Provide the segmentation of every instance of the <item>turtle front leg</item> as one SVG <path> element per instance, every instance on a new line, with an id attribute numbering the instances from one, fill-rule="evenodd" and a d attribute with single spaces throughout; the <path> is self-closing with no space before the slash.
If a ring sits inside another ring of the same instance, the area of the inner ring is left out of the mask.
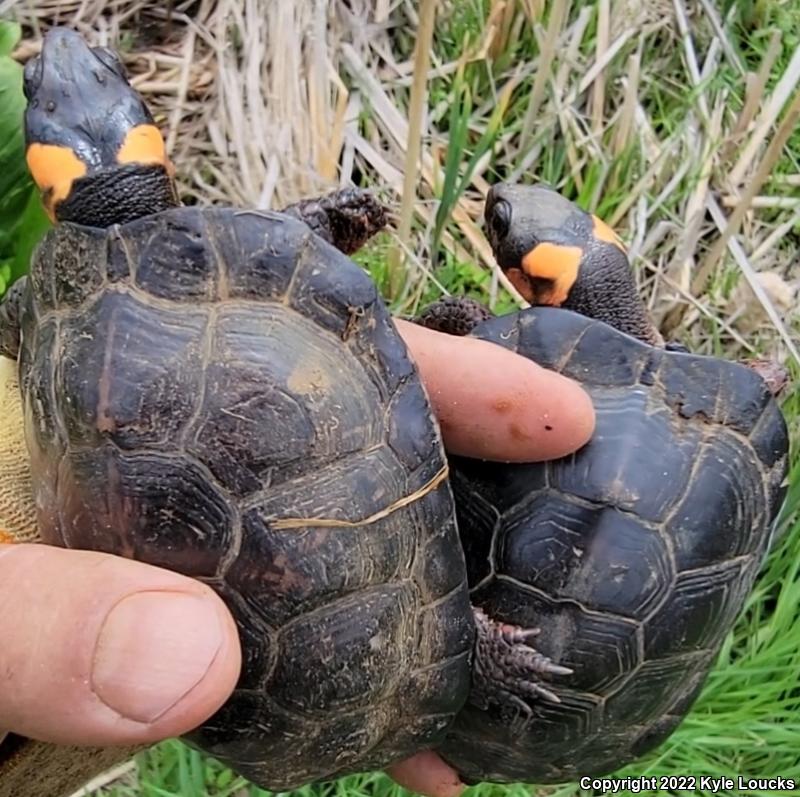
<path id="1" fill-rule="evenodd" d="M 370 192 L 357 188 L 345 188 L 321 197 L 305 199 L 288 206 L 281 211 L 305 222 L 314 232 L 344 253 L 349 255 L 361 248 L 368 240 L 386 226 L 389 216 L 388 209 Z"/>
<path id="2" fill-rule="evenodd" d="M 24 294 L 27 283 L 27 277 L 22 277 L 14 283 L 8 291 L 0 304 L 0 355 L 16 360 L 18 356 L 21 336 L 21 313 Z"/>
<path id="3" fill-rule="evenodd" d="M 457 336 L 466 336 L 481 322 L 493 317 L 492 313 L 487 307 L 476 300 L 463 296 L 448 296 L 437 301 L 428 306 L 422 314 L 412 320 L 416 323 L 427 328 Z"/>
<path id="4" fill-rule="evenodd" d="M 541 629 L 526 629 L 493 620 L 480 608 L 472 607 L 477 629 L 472 671 L 472 684 L 468 702 L 485 711 L 492 704 L 514 713 L 513 727 L 518 731 L 523 730 L 532 720 L 532 711 L 529 701 L 543 700 L 556 703 L 560 702 L 558 696 L 543 683 L 543 679 L 555 676 L 572 675 L 572 670 L 557 664 L 528 644 L 529 640 L 537 635 Z"/>

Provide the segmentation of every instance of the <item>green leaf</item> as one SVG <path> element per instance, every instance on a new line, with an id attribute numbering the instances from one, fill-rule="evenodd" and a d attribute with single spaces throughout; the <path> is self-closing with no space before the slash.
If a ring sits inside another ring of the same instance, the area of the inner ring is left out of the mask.
<path id="1" fill-rule="evenodd" d="M 22 89 L 22 67 L 6 54 L 19 40 L 19 26 L 12 23 L 0 23 L 0 297 L 10 284 L 27 271 L 33 249 L 49 224 L 40 202 L 37 191 L 28 172 L 25 159 L 24 122 L 25 99 Z"/>
<path id="2" fill-rule="evenodd" d="M 28 192 L 28 201 L 17 223 L 12 232 L 13 242 L 13 255 L 11 259 L 11 278 L 12 282 L 27 272 L 34 249 L 51 224 L 49 219 L 43 209 L 38 192 L 34 189 Z"/>
<path id="3" fill-rule="evenodd" d="M 9 21 L 0 21 L 0 57 L 9 56 L 21 37 L 21 26 L 17 23 Z"/>
<path id="4" fill-rule="evenodd" d="M 12 281 L 11 278 L 11 264 L 8 262 L 2 262 L 0 265 L 0 295 L 3 295 L 10 285 Z"/>
<path id="5" fill-rule="evenodd" d="M 23 196 L 26 180 L 30 184 L 24 157 L 24 143 L 23 124 L 25 101 L 22 91 L 22 67 L 9 57 L 0 57 L 0 167 L 0 220 L 5 224 L 8 218 L 7 214 L 26 203 L 27 197 Z"/>
<path id="6" fill-rule="evenodd" d="M 473 112 L 472 90 L 464 75 L 465 71 L 464 64 L 460 64 L 454 76 L 449 119 L 449 142 L 444 165 L 444 179 L 441 189 L 439 206 L 436 215 L 431 247 L 432 261 L 436 260 L 443 232 L 459 199 L 464 193 L 480 160 L 494 145 L 501 130 L 505 115 L 516 80 L 508 81 L 488 120 L 484 131 L 473 147 L 471 154 L 464 164 L 465 157 L 470 148 L 470 128 Z"/>

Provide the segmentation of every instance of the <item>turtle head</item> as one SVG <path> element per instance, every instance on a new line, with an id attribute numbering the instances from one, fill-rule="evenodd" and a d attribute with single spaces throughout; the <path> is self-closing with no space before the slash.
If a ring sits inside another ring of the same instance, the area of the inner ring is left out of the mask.
<path id="1" fill-rule="evenodd" d="M 103 47 L 90 48 L 80 34 L 65 28 L 53 28 L 45 36 L 41 54 L 27 62 L 24 72 L 26 156 L 29 169 L 42 194 L 44 206 L 52 220 L 102 226 L 124 222 L 177 204 L 172 166 L 167 157 L 163 138 L 142 98 L 129 83 L 124 66 L 116 53 Z"/>
<path id="2" fill-rule="evenodd" d="M 554 190 L 544 185 L 516 185 L 501 183 L 492 187 L 487 197 L 484 216 L 487 234 L 498 264 L 523 297 L 532 304 L 562 307 L 602 321 L 647 342 L 661 344 L 661 337 L 655 328 L 640 297 L 624 245 L 614 231 L 597 217 L 588 213 Z"/>

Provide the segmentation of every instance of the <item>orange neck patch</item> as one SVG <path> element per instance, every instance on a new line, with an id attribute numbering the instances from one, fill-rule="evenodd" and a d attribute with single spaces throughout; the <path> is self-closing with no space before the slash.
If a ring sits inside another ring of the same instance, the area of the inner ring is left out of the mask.
<path id="1" fill-rule="evenodd" d="M 598 217 L 592 214 L 593 226 L 593 234 L 596 239 L 615 245 L 625 254 L 627 254 L 626 248 L 622 240 L 616 232 L 607 224 Z"/>
<path id="2" fill-rule="evenodd" d="M 67 197 L 72 189 L 73 181 L 87 173 L 87 167 L 70 148 L 56 145 L 33 143 L 27 149 L 26 160 L 32 176 L 43 195 L 43 205 L 51 220 L 55 222 L 55 208 L 58 203 Z"/>
<path id="3" fill-rule="evenodd" d="M 559 306 L 564 303 L 577 279 L 583 252 L 580 247 L 561 245 L 543 241 L 522 258 L 523 272 L 530 277 L 549 281 L 553 287 L 535 292 L 535 304 Z"/>
<path id="4" fill-rule="evenodd" d="M 88 174 L 88 168 L 69 147 L 49 144 L 33 143 L 27 148 L 26 159 L 31 175 L 42 193 L 43 204 L 51 221 L 55 221 L 56 206 L 70 195 L 75 180 Z M 116 161 L 120 164 L 162 165 L 170 176 L 174 176 L 175 168 L 167 156 L 164 140 L 158 128 L 150 124 L 134 126 L 127 134 L 117 154 Z"/>
<path id="5" fill-rule="evenodd" d="M 506 275 L 511 283 L 525 300 L 531 304 L 536 304 L 536 297 L 534 293 L 530 279 L 525 274 L 520 268 L 510 268 L 506 270 Z"/>
<path id="6" fill-rule="evenodd" d="M 174 167 L 167 155 L 164 140 L 158 128 L 150 124 L 142 124 L 134 127 L 127 134 L 117 155 L 117 161 L 121 164 L 136 163 L 144 165 L 163 165 L 171 177 L 174 173 Z"/>

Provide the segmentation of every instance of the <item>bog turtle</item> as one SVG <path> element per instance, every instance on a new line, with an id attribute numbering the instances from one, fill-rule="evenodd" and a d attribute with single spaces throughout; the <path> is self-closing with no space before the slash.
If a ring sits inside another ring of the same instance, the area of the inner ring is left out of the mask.
<path id="1" fill-rule="evenodd" d="M 452 457 L 450 463 L 461 538 L 466 555 L 472 601 L 499 621 L 542 628 L 536 647 L 574 672 L 550 686 L 560 701 L 531 701 L 512 694 L 483 708 L 468 703 L 439 751 L 467 780 L 558 782 L 611 771 L 652 749 L 672 732 L 697 697 L 722 643 L 740 611 L 770 544 L 771 530 L 785 492 L 788 440 L 785 420 L 765 381 L 754 369 L 720 359 L 682 352 L 664 344 L 636 291 L 635 281 L 622 243 L 606 225 L 548 187 L 500 184 L 489 191 L 485 211 L 488 236 L 498 263 L 527 300 L 541 306 L 493 319 L 483 307 L 458 298 L 437 303 L 419 319 L 426 326 L 487 339 L 580 381 L 592 396 L 598 422 L 592 440 L 573 456 L 544 464 L 499 464 Z M 548 418 L 541 418 L 542 434 L 548 433 Z"/>
<path id="2" fill-rule="evenodd" d="M 114 52 L 89 46 L 70 29 L 53 29 L 25 70 L 27 161 L 55 225 L 36 250 L 29 277 L 17 283 L 0 308 L 0 353 L 17 358 L 38 528 L 44 542 L 135 557 L 201 579 L 218 591 L 236 618 L 243 647 L 243 672 L 232 698 L 188 739 L 261 786 L 282 790 L 346 772 L 380 767 L 439 742 L 472 689 L 481 703 L 496 689 L 535 695 L 542 674 L 564 672 L 526 644 L 527 635 L 471 611 L 441 436 L 417 372 L 370 278 L 326 239 L 349 251 L 381 223 L 381 205 L 357 190 L 302 203 L 281 213 L 180 206 L 161 135 Z"/>

